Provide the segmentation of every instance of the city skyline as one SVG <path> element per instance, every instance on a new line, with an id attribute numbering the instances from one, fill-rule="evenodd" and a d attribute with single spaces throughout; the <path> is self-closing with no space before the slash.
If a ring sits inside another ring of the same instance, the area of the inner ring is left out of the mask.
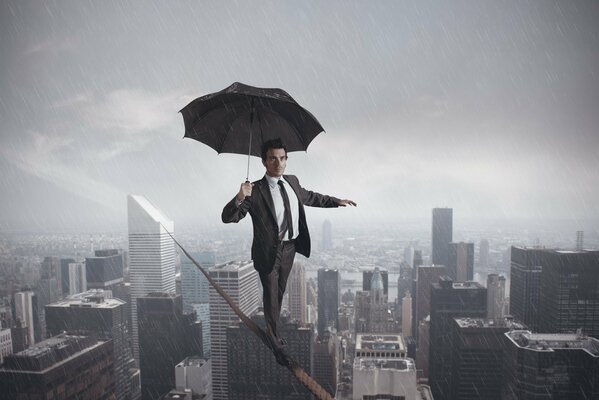
<path id="1" fill-rule="evenodd" d="M 153 3 L 152 8 L 136 4 L 80 3 L 41 4 L 10 1 L 0 4 L 2 56 L 0 60 L 0 188 L 0 232 L 31 231 L 124 230 L 127 193 L 142 193 L 174 220 L 210 227 L 218 226 L 221 208 L 232 197 L 245 177 L 245 160 L 242 156 L 222 155 L 183 136 L 183 122 L 177 111 L 195 97 L 224 88 L 235 81 L 266 87 L 281 87 L 315 115 L 326 129 L 304 153 L 291 153 L 287 173 L 300 173 L 307 188 L 354 198 L 360 206 L 350 214 L 340 210 L 327 217 L 334 223 L 368 224 L 383 221 L 426 218 L 433 207 L 452 207 L 457 215 L 480 219 L 544 221 L 550 219 L 593 225 L 599 218 L 598 100 L 598 5 L 593 2 L 509 2 L 500 4 L 472 2 L 387 2 L 367 3 L 265 2 L 258 8 L 242 3 L 205 2 L 196 4 Z M 258 179 L 264 172 L 259 159 L 252 158 L 250 176 Z M 325 216 L 317 210 L 310 210 L 312 221 Z"/>

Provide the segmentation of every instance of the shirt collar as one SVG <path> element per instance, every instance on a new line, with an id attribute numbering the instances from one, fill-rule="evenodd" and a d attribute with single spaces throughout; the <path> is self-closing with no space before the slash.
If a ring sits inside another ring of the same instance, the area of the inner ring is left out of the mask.
<path id="1" fill-rule="evenodd" d="M 278 183 L 279 179 L 280 180 L 286 183 L 282 176 L 279 178 L 272 177 L 267 174 L 265 174 L 265 177 L 270 187 L 273 188 L 277 187 Z"/>

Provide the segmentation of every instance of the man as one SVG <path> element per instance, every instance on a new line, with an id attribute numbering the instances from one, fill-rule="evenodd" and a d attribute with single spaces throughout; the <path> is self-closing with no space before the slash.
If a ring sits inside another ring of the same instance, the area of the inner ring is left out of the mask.
<path id="1" fill-rule="evenodd" d="M 279 363 L 283 365 L 289 365 L 289 359 L 284 350 L 285 341 L 278 336 L 277 327 L 283 297 L 296 252 L 309 258 L 311 246 L 305 215 L 304 206 L 322 207 L 357 206 L 353 200 L 344 200 L 306 190 L 300 186 L 298 179 L 292 175 L 283 175 L 288 157 L 286 147 L 279 138 L 264 143 L 261 150 L 262 163 L 266 169 L 265 175 L 260 181 L 242 183 L 239 192 L 223 209 L 222 218 L 224 223 L 238 222 L 249 213 L 252 218 L 254 237 L 252 247 L 252 257 L 255 268 L 259 273 L 263 288 L 263 298 L 266 327 L 272 349 Z"/>

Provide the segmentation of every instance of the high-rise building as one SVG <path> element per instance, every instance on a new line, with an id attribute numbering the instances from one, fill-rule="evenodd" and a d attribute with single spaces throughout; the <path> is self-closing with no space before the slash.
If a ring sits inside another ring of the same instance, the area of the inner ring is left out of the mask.
<path id="1" fill-rule="evenodd" d="M 357 357 L 354 360 L 353 371 L 353 392 L 352 399 L 358 400 L 369 399 L 416 399 L 421 397 L 417 395 L 417 387 L 416 370 L 414 360 L 409 358 L 365 358 Z"/>
<path id="2" fill-rule="evenodd" d="M 413 280 L 413 269 L 406 263 L 400 263 L 398 281 L 397 298 L 399 304 L 404 297 L 405 297 L 406 293 L 412 290 Z"/>
<path id="3" fill-rule="evenodd" d="M 322 232 L 322 250 L 327 251 L 332 249 L 333 247 L 332 234 L 332 225 L 330 221 L 326 219 L 323 223 Z"/>
<path id="4" fill-rule="evenodd" d="M 227 338 L 226 333 L 227 327 L 238 323 L 239 319 L 222 297 L 210 286 L 211 361 L 212 365 L 212 391 L 214 400 L 228 400 L 228 371 Z M 251 261 L 245 262 L 234 261 L 216 266 L 210 269 L 209 273 L 219 286 L 223 288 L 245 314 L 250 315 L 258 309 L 260 303 L 261 293 L 258 274 Z"/>
<path id="5" fill-rule="evenodd" d="M 240 322 L 238 325 L 227 327 L 228 359 L 228 372 L 229 400 L 256 400 L 268 398 L 282 400 L 308 400 L 313 399 L 311 393 L 297 382 L 291 374 L 277 363 L 272 353 L 266 348 L 258 337 Z M 283 317 L 280 322 L 279 332 L 287 341 L 287 352 L 309 376 L 312 372 L 313 350 L 313 330 L 311 326 L 302 326 L 296 322 Z M 264 316 L 262 312 L 253 314 L 252 319 L 255 323 L 264 328 Z"/>
<path id="6" fill-rule="evenodd" d="M 414 250 L 413 265 L 414 270 L 415 270 L 420 266 L 424 264 L 423 260 L 422 251 L 420 250 Z"/>
<path id="7" fill-rule="evenodd" d="M 435 400 L 451 399 L 449 394 L 451 389 L 451 372 L 448 366 L 452 364 L 452 343 L 450 331 L 453 318 L 460 317 L 485 318 L 487 311 L 487 289 L 475 282 L 455 283 L 448 277 L 441 277 L 438 283 L 432 284 L 431 297 L 430 352 L 429 350 L 430 384 Z"/>
<path id="8" fill-rule="evenodd" d="M 504 317 L 505 303 L 505 277 L 497 274 L 489 274 L 487 278 L 487 318 L 492 319 L 501 319 Z"/>
<path id="9" fill-rule="evenodd" d="M 383 281 L 382 276 L 378 268 L 375 268 L 372 277 L 369 291 L 357 292 L 355 300 L 355 328 L 357 333 L 369 332 L 374 333 L 383 333 L 393 331 L 394 321 L 389 311 L 388 299 L 384 292 Z"/>
<path id="10" fill-rule="evenodd" d="M 202 356 L 201 324 L 196 321 L 195 314 L 183 314 L 182 296 L 171 293 L 164 293 L 156 292 L 137 299 L 139 334 L 140 367 L 142 394 L 142 400 L 148 400 L 159 399 L 176 386 L 175 367 L 185 358 L 191 356 Z"/>
<path id="11" fill-rule="evenodd" d="M 572 333 L 579 329 L 586 335 L 599 338 L 599 251 L 570 251 L 542 250 L 540 264 L 542 268 L 540 283 L 539 312 L 539 332 L 550 333 Z"/>
<path id="12" fill-rule="evenodd" d="M 376 267 L 371 270 L 366 270 L 362 272 L 362 290 L 366 292 L 371 290 L 371 284 L 374 273 L 376 269 L 380 275 L 382 279 L 383 285 L 383 290 L 385 295 L 388 295 L 388 291 L 389 285 L 388 281 L 389 275 L 388 271 L 384 269 L 380 269 Z"/>
<path id="13" fill-rule="evenodd" d="M 524 330 L 513 330 L 504 334 L 508 339 L 508 345 L 505 355 L 505 363 L 506 381 L 503 387 L 503 400 L 529 399 L 599 399 L 599 339 L 577 334 L 557 334 L 535 333 Z"/>
<path id="14" fill-rule="evenodd" d="M 212 400 L 211 379 L 211 360 L 198 357 L 187 357 L 175 367 L 176 390 L 191 390 L 193 396 L 199 396 L 200 399 L 205 400 Z"/>
<path id="15" fill-rule="evenodd" d="M 14 297 L 15 311 L 15 315 L 16 319 L 20 320 L 21 327 L 27 329 L 28 345 L 33 345 L 35 342 L 34 329 L 33 292 L 29 291 L 15 293 Z"/>
<path id="16" fill-rule="evenodd" d="M 99 339 L 103 341 L 111 341 L 114 349 L 114 360 L 112 364 L 115 387 L 114 393 L 117 400 L 125 400 L 136 399 L 140 398 L 139 371 L 135 365 L 129 342 L 129 335 L 127 323 L 127 310 L 126 303 L 122 300 L 110 297 L 109 293 L 99 289 L 92 289 L 85 292 L 70 296 L 63 300 L 47 305 L 45 309 L 48 333 L 53 336 L 65 332 L 78 332 L 85 331 L 92 332 Z"/>
<path id="17" fill-rule="evenodd" d="M 453 208 L 433 208 L 432 215 L 432 265 L 442 265 L 447 266 L 449 258 L 449 245 L 453 240 Z"/>
<path id="18" fill-rule="evenodd" d="M 405 296 L 402 300 L 402 335 L 406 338 L 412 336 L 412 298 L 410 292 L 407 292 Z"/>
<path id="19" fill-rule="evenodd" d="M 404 250 L 404 262 L 412 268 L 414 267 L 414 248 L 411 246 L 407 246 Z"/>
<path id="20" fill-rule="evenodd" d="M 38 342 L 46 337 L 46 327 L 44 309 L 45 305 L 58 301 L 63 296 L 61 262 L 59 257 L 45 257 L 41 265 L 40 272 L 40 280 L 36 292 L 36 311 L 38 323 L 35 332 L 35 338 Z"/>
<path id="21" fill-rule="evenodd" d="M 449 245 L 449 256 L 447 265 L 447 275 L 455 281 L 458 282 L 464 282 L 473 280 L 474 254 L 474 244 L 470 243 L 458 242 L 460 243 L 451 242 Z"/>
<path id="22" fill-rule="evenodd" d="M 8 355 L 4 360 L 4 364 L 0 368 L 0 395 L 7 399 L 88 399 L 109 400 L 114 398 L 113 353 L 112 341 L 97 341 L 93 336 L 61 334 L 38 343 L 30 348 L 15 354 Z"/>
<path id="23" fill-rule="evenodd" d="M 415 297 L 416 301 L 415 313 L 414 317 L 413 326 L 417 327 L 420 322 L 432 312 L 430 308 L 431 288 L 431 284 L 438 282 L 440 277 L 446 274 L 446 266 L 419 266 L 417 269 L 417 280 Z M 416 342 L 420 343 L 419 335 Z"/>
<path id="24" fill-rule="evenodd" d="M 510 313 L 518 320 L 523 322 L 527 327 L 533 331 L 539 331 L 538 319 L 540 288 L 540 282 L 542 270 L 541 257 L 542 250 L 538 249 L 528 249 L 516 247 L 511 247 L 511 254 L 510 283 Z"/>
<path id="25" fill-rule="evenodd" d="M 13 353 L 12 339 L 11 330 L 10 328 L 0 328 L 0 366 L 3 362 L 3 358 Z"/>
<path id="26" fill-rule="evenodd" d="M 338 309 L 340 302 L 340 278 L 338 270 L 320 268 L 318 272 L 318 336 L 324 336 L 328 326 L 333 326 L 337 331 L 338 327 Z"/>
<path id="27" fill-rule="evenodd" d="M 124 275 L 125 255 L 123 251 L 118 249 L 95 250 L 94 257 L 87 257 L 85 261 L 87 284 L 88 288 L 95 289 L 112 290 L 115 295 L 115 287 L 124 281 Z"/>
<path id="28" fill-rule="evenodd" d="M 130 289 L 132 306 L 131 311 L 131 318 L 134 358 L 139 361 L 138 327 L 137 312 L 137 299 L 144 297 L 151 292 L 175 293 L 175 249 L 173 241 L 168 234 L 174 232 L 174 223 L 156 208 L 143 196 L 130 195 L 127 197 L 128 207 L 128 230 L 130 267 L 129 272 L 131 285 Z"/>
<path id="29" fill-rule="evenodd" d="M 69 295 L 73 295 L 87 291 L 86 272 L 86 268 L 84 263 L 78 263 L 76 262 L 68 264 Z"/>
<path id="30" fill-rule="evenodd" d="M 181 291 L 183 302 L 183 309 L 185 313 L 190 313 L 195 311 L 197 320 L 202 323 L 203 341 L 203 349 L 205 357 L 209 356 L 211 348 L 210 341 L 209 291 L 209 282 L 203 274 L 188 257 L 182 254 L 181 265 Z M 202 252 L 193 252 L 189 255 L 200 264 L 204 270 L 208 270 L 215 265 L 215 253 L 211 251 L 204 251 Z"/>
<path id="31" fill-rule="evenodd" d="M 62 292 L 63 296 L 67 296 L 70 294 L 69 283 L 69 264 L 74 262 L 75 264 L 76 260 L 72 258 L 63 258 L 60 260 L 61 266 L 61 280 Z"/>
<path id="32" fill-rule="evenodd" d="M 328 329 L 323 335 L 318 335 L 313 345 L 313 369 L 312 378 L 325 390 L 334 397 L 336 393 L 341 360 L 340 343 L 339 337 Z"/>
<path id="33" fill-rule="evenodd" d="M 303 325 L 307 323 L 307 295 L 305 269 L 303 263 L 299 262 L 295 262 L 292 269 L 288 280 L 287 287 L 290 317 Z"/>
<path id="34" fill-rule="evenodd" d="M 577 251 L 582 251 L 584 247 L 584 231 L 577 231 L 576 248 Z"/>
<path id="35" fill-rule="evenodd" d="M 452 364 L 446 367 L 450 372 L 450 394 L 447 398 L 464 400 L 485 399 L 501 399 L 501 392 L 505 382 L 504 375 L 504 353 L 508 343 L 504 333 L 515 329 L 523 329 L 523 325 L 511 319 L 494 319 L 459 317 L 453 319 L 450 330 L 447 334 L 451 337 Z"/>
<path id="36" fill-rule="evenodd" d="M 479 245 L 479 263 L 478 263 L 480 270 L 485 271 L 488 269 L 489 265 L 489 241 L 486 239 L 481 239 Z"/>

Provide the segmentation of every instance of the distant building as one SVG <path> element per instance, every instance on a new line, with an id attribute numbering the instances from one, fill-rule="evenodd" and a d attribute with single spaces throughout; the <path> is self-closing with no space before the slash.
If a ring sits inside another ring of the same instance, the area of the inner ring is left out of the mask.
<path id="1" fill-rule="evenodd" d="M 228 400 L 228 370 L 227 327 L 238 324 L 239 319 L 222 297 L 210 286 L 210 307 L 211 341 L 212 383 L 212 391 L 214 400 Z M 234 262 L 217 265 L 209 270 L 211 278 L 215 280 L 218 285 L 224 289 L 246 315 L 250 315 L 258 309 L 260 303 L 261 293 L 259 286 L 259 277 L 251 261 L 243 262 Z"/>
<path id="2" fill-rule="evenodd" d="M 489 241 L 486 239 L 481 239 L 479 243 L 479 266 L 480 270 L 485 271 L 488 269 L 489 265 Z"/>
<path id="3" fill-rule="evenodd" d="M 475 282 L 455 283 L 448 277 L 441 277 L 438 283 L 432 284 L 431 297 L 430 349 L 429 356 L 430 377 L 429 381 L 435 400 L 451 399 L 450 393 L 451 387 L 451 370 L 447 367 L 452 364 L 452 338 L 449 334 L 454 318 L 461 317 L 484 318 L 487 312 L 487 289 Z"/>
<path id="4" fill-rule="evenodd" d="M 404 262 L 412 268 L 414 267 L 414 249 L 412 246 L 408 246 L 404 248 Z"/>
<path id="5" fill-rule="evenodd" d="M 68 267 L 69 295 L 73 295 L 87 291 L 86 268 L 84 263 L 76 263 L 69 263 Z"/>
<path id="6" fill-rule="evenodd" d="M 290 317 L 303 325 L 307 323 L 307 293 L 305 271 L 304 265 L 300 262 L 295 262 L 288 279 L 287 288 Z"/>
<path id="7" fill-rule="evenodd" d="M 2 364 L 5 357 L 13 353 L 12 339 L 11 330 L 10 328 L 0 328 L 0 365 Z"/>
<path id="8" fill-rule="evenodd" d="M 392 332 L 395 324 L 390 312 L 387 297 L 384 293 L 383 280 L 378 268 L 375 268 L 369 286 L 371 290 L 367 291 L 357 292 L 355 300 L 355 327 L 357 333 L 367 332 L 376 333 Z"/>
<path id="9" fill-rule="evenodd" d="M 183 302 L 183 309 L 186 314 L 195 311 L 197 320 L 202 322 L 204 356 L 209 356 L 211 348 L 210 341 L 209 293 L 209 284 L 207 279 L 199 269 L 185 255 L 181 255 L 181 291 Z M 190 254 L 202 267 L 206 272 L 215 265 L 215 253 L 211 251 L 205 251 L 203 252 L 195 252 Z"/>
<path id="10" fill-rule="evenodd" d="M 340 276 L 338 270 L 324 269 L 318 269 L 318 332 L 319 336 L 325 335 L 327 328 L 331 326 L 336 330 L 338 330 L 338 309 L 340 302 Z"/>
<path id="11" fill-rule="evenodd" d="M 322 230 L 322 250 L 327 251 L 332 249 L 333 247 L 332 234 L 332 225 L 330 221 L 326 219 L 323 223 Z"/>
<path id="12" fill-rule="evenodd" d="M 492 319 L 501 319 L 504 317 L 505 303 L 505 277 L 497 274 L 489 274 L 487 278 L 487 318 Z"/>
<path id="13" fill-rule="evenodd" d="M 516 329 L 523 329 L 523 325 L 510 319 L 496 319 L 460 317 L 453 319 L 449 334 L 451 338 L 451 365 L 447 368 L 450 372 L 450 398 L 464 400 L 486 399 L 487 400 L 501 400 L 501 392 L 505 384 L 504 355 L 507 345 L 507 340 L 503 333 Z"/>
<path id="14" fill-rule="evenodd" d="M 113 349 L 111 341 L 98 341 L 93 336 L 61 334 L 36 344 L 28 349 L 5 357 L 4 363 L 0 368 L 0 393 L 8 399 L 88 399 L 109 400 L 114 398 Z"/>
<path id="15" fill-rule="evenodd" d="M 38 323 L 37 329 L 35 329 L 35 341 L 43 340 L 46 336 L 46 326 L 44 310 L 45 305 L 55 302 L 63 297 L 61 262 L 59 257 L 45 257 L 41 265 L 40 272 L 40 280 L 36 292 L 36 311 Z"/>
<path id="16" fill-rule="evenodd" d="M 430 307 L 431 289 L 431 284 L 438 282 L 440 277 L 446 274 L 446 266 L 419 266 L 417 269 L 417 275 L 415 299 L 415 312 L 413 326 L 417 327 L 420 322 L 429 315 L 431 311 Z M 420 339 L 417 334 L 417 341 L 419 346 Z"/>
<path id="17" fill-rule="evenodd" d="M 449 255 L 449 245 L 453 240 L 453 208 L 433 208 L 432 213 L 432 265 L 448 265 Z"/>
<path id="18" fill-rule="evenodd" d="M 183 314 L 183 309 L 181 296 L 170 293 L 151 293 L 137 300 L 139 332 L 140 368 L 142 392 L 142 399 L 155 399 L 165 394 L 176 385 L 175 376 L 175 366 L 188 356 L 202 356 L 201 324 L 196 321 L 195 314 Z"/>
<path id="19" fill-rule="evenodd" d="M 267 398 L 281 400 L 308 400 L 313 399 L 311 393 L 299 383 L 295 379 L 288 371 L 277 363 L 272 353 L 264 347 L 259 338 L 241 323 L 227 328 L 229 400 L 257 400 Z M 314 329 L 310 326 L 302 326 L 294 321 L 282 317 L 279 332 L 287 341 L 287 350 L 290 355 L 308 375 L 312 374 Z M 264 327 L 264 316 L 261 312 L 253 315 L 252 320 L 260 326 Z"/>
<path id="20" fill-rule="evenodd" d="M 111 290 L 115 292 L 115 287 L 124 281 L 124 266 L 126 263 L 125 254 L 122 250 L 116 249 L 95 250 L 94 257 L 87 257 L 85 260 L 86 276 L 88 288 L 93 289 Z"/>
<path id="21" fill-rule="evenodd" d="M 503 400 L 529 399 L 599 399 L 599 339 L 577 334 L 556 334 L 534 333 L 524 330 L 515 330 L 503 334 L 509 339 L 505 362 L 506 380 L 503 393 Z"/>
<path id="22" fill-rule="evenodd" d="M 61 270 L 61 280 L 62 292 L 63 296 L 67 296 L 70 294 L 69 281 L 69 264 L 77 261 L 72 258 L 60 258 Z"/>
<path id="23" fill-rule="evenodd" d="M 35 343 L 34 322 L 34 315 L 33 306 L 34 302 L 33 298 L 34 294 L 30 291 L 26 291 L 22 292 L 18 292 L 14 295 L 15 313 L 15 318 L 20 320 L 21 326 L 22 327 L 27 329 L 28 341 L 27 339 L 28 345 L 32 345 Z"/>
<path id="24" fill-rule="evenodd" d="M 93 289 L 68 297 L 63 300 L 47 305 L 45 309 L 48 333 L 53 336 L 65 332 L 91 332 L 99 339 L 105 341 L 111 341 L 114 349 L 114 361 L 112 365 L 115 384 L 115 399 L 120 400 L 138 399 L 140 397 L 139 372 L 135 365 L 129 342 L 129 333 L 127 323 L 127 310 L 126 303 L 122 300 L 110 297 L 110 292 L 105 292 L 100 289 Z"/>
<path id="25" fill-rule="evenodd" d="M 191 390 L 192 395 L 197 396 L 203 400 L 212 400 L 211 379 L 211 360 L 198 357 L 187 357 L 176 366 L 175 368 L 176 390 Z"/>
<path id="26" fill-rule="evenodd" d="M 376 269 L 382 278 L 383 288 L 384 295 L 388 295 L 389 281 L 389 274 L 387 270 L 376 267 L 371 270 L 367 270 L 362 272 L 362 291 L 370 291 L 371 287 L 372 279 Z"/>
<path id="27" fill-rule="evenodd" d="M 408 292 L 402 300 L 401 306 L 402 310 L 402 334 L 405 338 L 412 337 L 412 298 L 410 293 Z"/>
<path id="28" fill-rule="evenodd" d="M 473 273 L 474 261 L 474 243 L 455 242 L 451 242 L 448 247 L 449 251 L 448 263 L 446 264 L 447 268 L 447 275 L 455 281 L 458 282 L 464 282 L 473 280 L 474 272 Z"/>
<path id="29" fill-rule="evenodd" d="M 127 199 L 128 209 L 128 230 L 130 269 L 129 268 L 131 303 L 131 320 L 133 343 L 133 351 L 135 359 L 139 362 L 139 351 L 137 307 L 137 299 L 142 298 L 151 292 L 175 293 L 175 245 L 169 234 L 174 232 L 174 223 L 155 207 L 143 196 L 129 195 Z"/>
<path id="30" fill-rule="evenodd" d="M 354 359 L 353 374 L 353 400 L 376 399 L 417 399 L 417 381 L 416 370 L 414 360 L 407 358 L 364 358 L 358 357 Z"/>

